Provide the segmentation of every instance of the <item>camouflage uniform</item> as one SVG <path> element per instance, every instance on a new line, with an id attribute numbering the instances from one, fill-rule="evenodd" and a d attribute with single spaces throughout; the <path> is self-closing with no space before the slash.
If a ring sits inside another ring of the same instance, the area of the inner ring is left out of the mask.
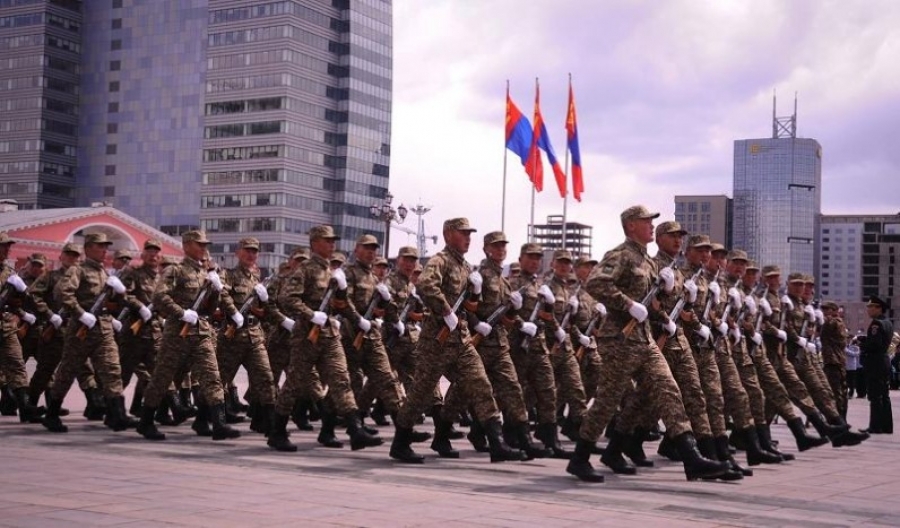
<path id="1" fill-rule="evenodd" d="M 713 334 L 716 362 L 719 368 L 721 378 L 726 414 L 731 416 L 737 429 L 744 429 L 755 425 L 751 414 L 747 392 L 743 385 L 735 362 L 732 358 L 728 334 L 721 335 L 716 329 Z M 723 321 L 727 323 L 731 308 L 728 292 L 734 282 L 728 281 L 720 274 L 718 281 L 721 292 L 721 297 L 719 305 L 715 307 L 711 320 L 714 328 Z"/>
<path id="2" fill-rule="evenodd" d="M 733 284 L 737 282 L 735 288 L 740 295 L 741 308 L 737 310 L 731 309 L 730 321 L 738 330 L 740 338 L 735 342 L 731 334 L 723 338 L 731 349 L 732 361 L 737 370 L 741 384 L 747 396 L 748 408 L 753 421 L 754 425 L 766 423 L 766 402 L 764 393 L 759 382 L 754 363 L 748 352 L 748 343 L 745 337 L 743 326 L 749 322 L 751 316 L 744 307 L 746 303 L 746 298 L 748 294 L 744 292 L 738 277 L 728 276 L 726 282 Z M 742 259 L 745 255 L 742 251 L 740 256 Z"/>
<path id="3" fill-rule="evenodd" d="M 137 384 L 136 393 L 143 392 L 149 382 L 156 363 L 156 357 L 162 342 L 162 332 L 163 322 L 158 312 L 151 309 L 153 295 L 156 289 L 159 273 L 152 267 L 145 264 L 136 268 L 128 267 L 119 272 L 118 276 L 128 290 L 125 300 L 129 312 L 119 336 L 121 345 L 120 351 L 123 385 L 128 385 L 133 374 L 137 376 Z M 151 310 L 151 317 L 145 321 L 139 313 L 142 306 Z M 137 332 L 133 331 L 132 327 L 139 327 Z"/>
<path id="4" fill-rule="evenodd" d="M 838 412 L 835 400 L 830 389 L 822 381 L 811 362 L 816 360 L 808 355 L 808 351 L 797 343 L 798 339 L 802 337 L 801 332 L 805 315 L 803 303 L 800 298 L 788 295 L 794 305 L 794 309 L 787 312 L 785 330 L 788 336 L 787 346 L 787 358 L 792 364 L 798 377 L 805 385 L 817 408 L 830 420 L 840 420 L 841 416 Z"/>
<path id="5" fill-rule="evenodd" d="M 550 357 L 554 370 L 554 377 L 557 389 L 557 406 L 568 405 L 568 411 L 567 418 L 579 426 L 587 409 L 585 391 L 582 383 L 579 365 L 575 358 L 571 339 L 569 335 L 561 342 L 557 341 L 554 332 L 547 331 L 546 335 L 548 342 L 552 343 Z M 570 310 L 568 299 L 575 293 L 569 291 L 568 286 L 564 279 L 554 274 L 553 278 L 546 282 L 554 294 L 555 300 L 553 312 L 555 320 L 561 323 L 565 317 L 566 312 Z M 557 258 L 567 258 L 568 251 L 557 253 Z M 571 326 L 568 327 L 566 331 L 571 333 Z"/>
<path id="6" fill-rule="evenodd" d="M 583 287 L 577 293 L 579 307 L 576 313 L 570 317 L 570 338 L 576 351 L 575 358 L 578 363 L 585 396 L 585 405 L 593 398 L 597 390 L 600 372 L 602 366 L 596 343 L 593 338 L 596 331 L 597 324 L 594 325 L 594 330 L 587 332 L 593 318 L 600 315 L 594 313 L 595 301 Z M 588 337 L 591 341 L 588 346 L 583 346 L 579 341 L 582 336 Z"/>
<path id="7" fill-rule="evenodd" d="M 276 389 L 280 382 L 282 374 L 288 368 L 290 356 L 290 341 L 291 333 L 287 330 L 279 325 L 271 325 L 267 332 L 266 349 L 271 370 Z M 276 301 L 276 309 L 278 309 L 277 302 L 281 289 L 285 283 L 290 273 L 289 271 L 275 277 L 267 286 L 270 302 Z"/>
<path id="8" fill-rule="evenodd" d="M 826 375 L 837 405 L 838 411 L 842 416 L 846 417 L 848 403 L 847 396 L 846 365 L 845 350 L 848 333 L 841 317 L 833 317 L 827 317 L 821 331 L 822 358 Z M 832 303 L 833 306 L 835 310 L 837 306 Z"/>
<path id="9" fill-rule="evenodd" d="M 15 274 L 15 270 L 4 263 L 0 263 L 0 291 L 5 297 L 5 304 L 0 307 L 2 319 L 0 323 L 0 368 L 3 372 L 6 383 L 12 391 L 27 387 L 28 383 L 22 348 L 17 332 L 20 319 L 18 315 L 25 301 L 26 294 L 18 292 L 7 280 Z M 1 238 L 0 243 L 5 242 Z"/>

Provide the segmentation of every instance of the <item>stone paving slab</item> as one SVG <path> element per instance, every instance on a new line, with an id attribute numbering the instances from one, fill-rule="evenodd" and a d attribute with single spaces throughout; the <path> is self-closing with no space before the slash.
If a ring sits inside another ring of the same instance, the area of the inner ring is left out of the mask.
<path id="1" fill-rule="evenodd" d="M 756 475 L 737 483 L 686 482 L 681 467 L 655 457 L 655 443 L 644 446 L 658 465 L 631 478 L 608 474 L 605 484 L 584 484 L 564 474 L 565 461 L 542 460 L 519 463 L 490 464 L 487 455 L 476 453 L 464 440 L 455 443 L 462 453 L 460 460 L 439 460 L 422 443 L 416 448 L 429 456 L 423 466 L 396 465 L 387 455 L 392 428 L 381 428 L 386 445 L 357 452 L 317 447 L 314 433 L 294 433 L 292 438 L 300 447 L 299 453 L 285 454 L 269 451 L 262 436 L 248 431 L 247 423 L 236 426 L 245 433 L 239 440 L 216 442 L 194 436 L 188 426 L 161 428 L 169 435 L 165 442 L 147 442 L 133 431 L 114 433 L 74 412 L 65 420 L 71 431 L 63 435 L 48 434 L 40 426 L 22 425 L 12 417 L 0 417 L 0 527 L 126 526 L 236 527 L 257 526 L 396 527 L 400 526 L 485 527 L 663 526 L 670 527 L 780 527 L 830 528 L 846 526 L 897 526 L 900 520 L 894 513 L 900 443 L 893 436 L 879 435 L 857 447 L 836 449 L 826 446 L 800 454 L 797 461 L 779 466 L 756 466 Z M 851 423 L 865 427 L 869 408 L 864 400 L 853 399 L 850 411 Z M 772 432 L 786 450 L 793 452 L 791 435 L 784 424 L 775 424 Z M 76 388 L 65 403 L 74 410 L 84 407 Z"/>

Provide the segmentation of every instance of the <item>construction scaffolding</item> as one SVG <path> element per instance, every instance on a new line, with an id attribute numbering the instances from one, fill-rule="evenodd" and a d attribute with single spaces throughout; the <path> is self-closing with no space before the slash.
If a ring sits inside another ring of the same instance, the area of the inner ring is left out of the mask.
<path id="1" fill-rule="evenodd" d="M 592 240 L 592 226 L 574 222 L 564 222 L 562 215 L 549 215 L 546 224 L 529 226 L 531 239 L 546 251 L 552 251 L 563 249 L 563 243 L 565 239 L 565 249 L 569 250 L 575 258 L 582 256 L 591 256 Z"/>

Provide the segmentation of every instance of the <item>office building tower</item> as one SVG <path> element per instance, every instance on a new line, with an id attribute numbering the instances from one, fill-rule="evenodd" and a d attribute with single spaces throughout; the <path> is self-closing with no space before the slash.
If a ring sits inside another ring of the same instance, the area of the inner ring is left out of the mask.
<path id="1" fill-rule="evenodd" d="M 724 195 L 696 195 L 692 196 L 675 196 L 675 218 L 689 234 L 708 234 L 712 241 L 723 244 L 727 248 L 732 248 L 732 200 Z"/>

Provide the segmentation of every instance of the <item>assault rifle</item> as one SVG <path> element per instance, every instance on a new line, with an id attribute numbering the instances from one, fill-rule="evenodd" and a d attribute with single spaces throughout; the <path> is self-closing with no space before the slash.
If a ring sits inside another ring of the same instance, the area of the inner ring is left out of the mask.
<path id="1" fill-rule="evenodd" d="M 98 296 L 89 311 L 91 314 L 96 316 L 97 311 L 103 306 L 109 294 L 110 288 L 106 285 Z M 84 340 L 87 336 L 89 330 L 88 327 L 82 324 L 77 331 L 76 335 L 80 340 Z"/>
<path id="2" fill-rule="evenodd" d="M 247 297 L 247 298 L 241 306 L 238 311 L 242 317 L 246 317 L 248 311 L 250 311 L 254 301 L 258 299 L 258 295 L 255 290 Z M 237 328 L 233 321 L 229 319 L 229 323 L 226 323 L 226 328 L 223 333 L 226 339 L 232 339 Z M 275 274 L 270 274 L 265 280 L 260 283 L 266 288 L 268 285 L 275 276 Z"/>
<path id="3" fill-rule="evenodd" d="M 484 322 L 492 327 L 511 307 L 509 300 L 496 308 L 488 317 Z M 483 339 L 486 336 L 476 333 L 472 339 L 473 346 L 477 347 Z M 520 294 L 528 287 L 525 285 L 516 291 Z"/>
<path id="4" fill-rule="evenodd" d="M 677 324 L 681 314 L 689 303 L 687 297 L 683 294 L 669 313 L 667 318 Z M 656 342 L 661 351 L 665 346 L 668 339 L 670 337 L 667 332 L 664 332 Z M 703 270 L 701 266 L 689 280 L 695 282 L 699 277 Z"/>
<path id="5" fill-rule="evenodd" d="M 322 312 L 327 314 L 326 310 L 328 310 L 329 305 L 337 287 L 336 282 L 332 280 L 323 298 L 317 311 Z M 321 330 L 321 326 L 313 324 L 306 338 L 313 344 L 317 343 Z"/>
<path id="6" fill-rule="evenodd" d="M 207 281 L 206 285 L 198 292 L 197 296 L 191 306 L 191 310 L 197 312 L 203 304 L 209 294 L 211 282 Z M 182 326 L 179 336 L 183 338 L 187 336 L 190 330 L 191 325 L 189 323 L 185 322 Z"/>
<path id="7" fill-rule="evenodd" d="M 641 302 L 646 308 L 649 308 L 656 297 L 664 281 L 659 277 L 651 289 L 644 297 Z M 622 334 L 623 338 L 627 338 L 635 329 L 638 323 L 637 319 L 632 318 L 624 328 L 623 327 Z M 684 253 L 682 249 L 669 265 L 664 268 L 673 270 L 683 257 Z"/>

